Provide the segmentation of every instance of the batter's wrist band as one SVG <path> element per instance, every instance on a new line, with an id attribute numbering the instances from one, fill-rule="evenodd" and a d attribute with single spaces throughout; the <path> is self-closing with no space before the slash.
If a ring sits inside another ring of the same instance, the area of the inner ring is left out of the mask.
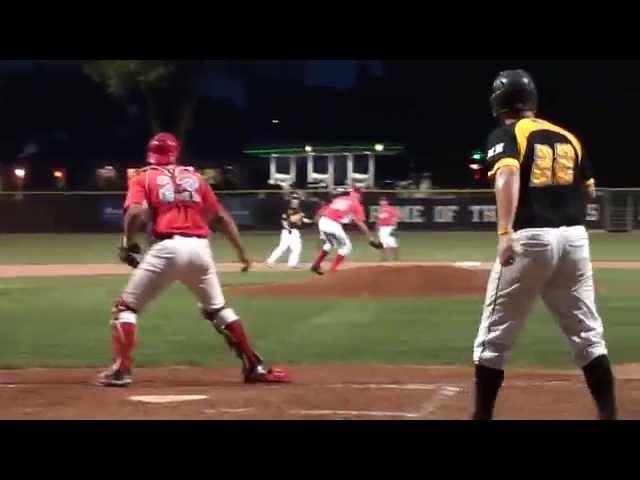
<path id="1" fill-rule="evenodd" d="M 513 231 L 512 229 L 502 229 L 504 230 L 499 230 L 498 233 L 499 236 L 508 235 L 514 232 Z"/>

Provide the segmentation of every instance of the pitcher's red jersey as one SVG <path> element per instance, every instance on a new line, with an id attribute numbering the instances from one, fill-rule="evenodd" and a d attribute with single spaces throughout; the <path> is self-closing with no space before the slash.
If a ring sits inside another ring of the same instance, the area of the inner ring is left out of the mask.
<path id="1" fill-rule="evenodd" d="M 323 216 L 327 217 L 337 222 L 342 223 L 350 221 L 353 217 L 361 221 L 365 221 L 365 214 L 364 209 L 358 197 L 352 195 L 336 197 L 323 212 Z"/>
<path id="2" fill-rule="evenodd" d="M 131 204 L 146 204 L 152 213 L 153 227 L 152 233 L 155 238 L 166 238 L 176 235 L 181 235 L 207 238 L 211 232 L 208 226 L 209 221 L 219 215 L 223 208 L 210 186 L 192 167 L 164 167 L 152 166 L 144 169 L 130 180 L 125 205 L 125 211 Z"/>
<path id="3" fill-rule="evenodd" d="M 398 219 L 398 214 L 396 208 L 390 205 L 384 205 L 379 208 L 377 215 L 377 226 L 396 226 Z"/>

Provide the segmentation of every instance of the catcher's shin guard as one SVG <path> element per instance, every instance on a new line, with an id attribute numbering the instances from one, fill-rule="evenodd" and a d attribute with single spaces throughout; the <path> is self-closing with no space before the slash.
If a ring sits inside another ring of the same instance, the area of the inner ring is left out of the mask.
<path id="1" fill-rule="evenodd" d="M 229 323 L 225 327 L 220 327 L 214 324 L 217 331 L 221 334 L 232 351 L 236 354 L 243 364 L 243 372 L 251 370 L 261 363 L 261 359 L 257 353 L 252 350 L 242 324 L 239 319 L 234 321 Z"/>
<path id="2" fill-rule="evenodd" d="M 136 311 L 127 304 L 123 299 L 119 298 L 116 301 L 112 310 L 113 318 L 111 322 L 112 338 L 112 346 L 114 363 L 118 365 L 121 370 L 126 372 L 130 371 L 133 363 L 132 352 L 136 345 L 136 331 L 137 315 Z"/>

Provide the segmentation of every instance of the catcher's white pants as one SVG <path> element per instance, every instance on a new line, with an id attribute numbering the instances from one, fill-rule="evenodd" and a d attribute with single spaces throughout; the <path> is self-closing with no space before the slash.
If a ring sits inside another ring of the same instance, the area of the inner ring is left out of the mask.
<path id="1" fill-rule="evenodd" d="M 153 244 L 138 267 L 134 270 L 122 295 L 123 300 L 131 307 L 139 312 L 164 289 L 175 281 L 181 281 L 194 295 L 198 299 L 200 308 L 207 311 L 216 311 L 222 309 L 225 305 L 225 300 L 219 280 L 208 239 L 175 236 L 171 239 L 163 240 Z M 239 318 L 230 308 L 225 308 L 218 316 L 216 323 L 221 327 Z M 125 317 L 118 320 L 135 322 L 135 317 L 129 312 L 125 312 Z"/>
<path id="2" fill-rule="evenodd" d="M 398 243 L 397 239 L 394 234 L 395 226 L 379 226 L 378 229 L 378 236 L 384 248 L 398 248 Z"/>
<path id="3" fill-rule="evenodd" d="M 515 342 L 524 325 L 535 299 L 540 295 L 557 321 L 573 352 L 576 364 L 581 368 L 596 357 L 608 353 L 603 336 L 603 323 L 596 310 L 588 234 L 585 228 L 581 226 L 555 228 L 523 229 L 514 234 L 521 244 L 523 251 L 512 266 L 502 267 L 497 260 L 491 272 L 486 294 L 480 327 L 475 341 L 473 358 L 475 363 L 503 370 Z"/>
<path id="4" fill-rule="evenodd" d="M 302 249 L 302 241 L 299 229 L 292 229 L 289 231 L 286 229 L 282 229 L 279 244 L 273 251 L 267 260 L 267 264 L 274 264 L 280 257 L 283 254 L 289 249 L 290 251 L 288 261 L 288 266 L 293 267 L 297 266 L 299 262 Z"/>
<path id="5" fill-rule="evenodd" d="M 339 223 L 327 217 L 321 217 L 318 223 L 320 237 L 324 243 L 322 248 L 326 252 L 330 252 L 333 248 L 337 248 L 337 253 L 340 255 L 345 256 L 349 255 L 352 250 L 352 244 L 341 223 Z"/>

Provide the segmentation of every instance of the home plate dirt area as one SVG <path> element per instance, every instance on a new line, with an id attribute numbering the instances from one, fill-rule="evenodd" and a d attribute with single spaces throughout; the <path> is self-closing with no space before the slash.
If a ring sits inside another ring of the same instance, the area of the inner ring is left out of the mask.
<path id="1" fill-rule="evenodd" d="M 335 364 L 326 365 L 295 365 L 290 367 L 294 383 L 285 385 L 244 385 L 237 368 L 199 368 L 187 367 L 145 368 L 134 371 L 134 384 L 128 388 L 104 388 L 93 384 L 98 371 L 94 369 L 38 369 L 0 370 L 0 419 L 302 419 L 415 420 L 468 419 L 471 413 L 473 371 L 471 367 L 456 367 Z M 313 277 L 297 282 L 260 285 L 233 285 L 228 290 L 252 295 L 310 297 L 441 297 L 483 294 L 488 273 L 486 264 L 465 265 L 412 263 L 391 265 L 361 265 L 334 276 Z M 510 368 L 496 408 L 496 419 L 595 419 L 596 412 L 580 371 L 519 370 Z M 0 277 L 125 274 L 129 271 L 118 265 L 40 265 L 36 266 L 0 266 Z M 633 364 L 615 366 L 620 418 L 640 419 L 640 367 Z M 221 265 L 221 271 L 238 271 L 238 264 Z M 618 263 L 599 264 L 598 268 L 619 268 Z M 638 268 L 636 263 L 626 268 Z"/>
<path id="2" fill-rule="evenodd" d="M 284 385 L 245 385 L 240 382 L 237 369 L 214 369 L 178 367 L 137 370 L 134 385 L 128 388 L 109 389 L 91 384 L 97 371 L 90 369 L 33 369 L 0 371 L 0 419 L 323 419 L 379 419 L 412 420 L 464 419 L 470 415 L 472 368 L 408 366 L 361 366 L 331 365 L 292 367 L 295 383 Z M 514 370 L 509 372 L 496 411 L 496 419 L 594 419 L 595 409 L 579 372 L 559 372 Z M 624 365 L 616 368 L 621 418 L 640 418 L 640 368 L 635 365 Z"/>

